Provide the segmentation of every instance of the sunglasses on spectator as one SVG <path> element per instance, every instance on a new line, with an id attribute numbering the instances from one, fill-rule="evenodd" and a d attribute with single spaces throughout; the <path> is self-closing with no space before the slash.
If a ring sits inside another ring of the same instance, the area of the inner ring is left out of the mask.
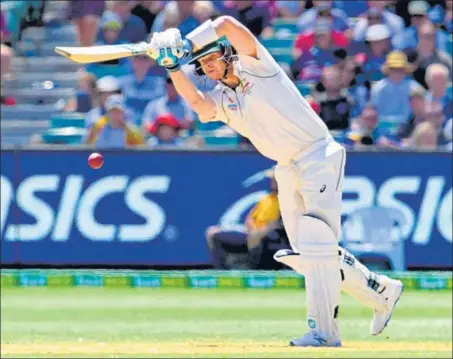
<path id="1" fill-rule="evenodd" d="M 411 16 L 411 17 L 418 18 L 423 18 L 426 16 L 422 14 L 414 14 L 412 15 Z"/>

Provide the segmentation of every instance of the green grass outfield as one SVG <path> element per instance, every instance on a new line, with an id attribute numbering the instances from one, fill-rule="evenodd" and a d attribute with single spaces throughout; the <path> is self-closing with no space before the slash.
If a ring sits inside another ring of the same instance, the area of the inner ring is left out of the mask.
<path id="1" fill-rule="evenodd" d="M 344 348 L 324 349 L 309 348 L 305 349 L 287 347 L 288 340 L 305 332 L 304 290 L 230 289 L 226 290 L 206 289 L 92 288 L 81 287 L 73 288 L 14 287 L 1 289 L 1 358 L 16 357 L 159 357 L 267 357 L 271 358 L 298 357 L 356 358 L 373 357 L 403 358 L 427 357 L 452 358 L 452 291 L 405 291 L 389 325 L 381 336 L 373 337 L 368 333 L 372 312 L 346 296 L 341 297 L 340 316 Z"/>

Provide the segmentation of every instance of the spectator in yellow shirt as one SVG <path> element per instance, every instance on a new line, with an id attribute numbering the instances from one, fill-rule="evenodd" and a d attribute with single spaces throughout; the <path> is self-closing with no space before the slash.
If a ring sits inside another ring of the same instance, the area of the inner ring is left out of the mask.
<path id="1" fill-rule="evenodd" d="M 239 268 L 238 264 L 227 263 L 229 258 L 247 257 L 247 268 L 256 268 L 263 255 L 272 258 L 273 253 L 266 255 L 263 251 L 263 243 L 267 236 L 272 232 L 274 233 L 275 241 L 278 245 L 288 243 L 286 234 L 281 221 L 280 206 L 279 208 L 277 183 L 274 177 L 274 168 L 267 171 L 266 176 L 270 178 L 270 193 L 262 198 L 251 210 L 247 216 L 242 230 L 238 229 L 232 230 L 228 228 L 223 228 L 219 225 L 209 227 L 206 232 L 207 241 L 211 256 L 213 266 L 217 269 L 232 269 Z"/>
<path id="2" fill-rule="evenodd" d="M 89 130 L 86 141 L 87 144 L 94 144 L 98 148 L 120 148 L 131 147 L 145 144 L 144 138 L 137 127 L 127 122 L 125 112 L 126 109 L 123 96 L 118 94 L 115 94 L 108 97 L 105 104 L 106 114 L 100 117 Z"/>

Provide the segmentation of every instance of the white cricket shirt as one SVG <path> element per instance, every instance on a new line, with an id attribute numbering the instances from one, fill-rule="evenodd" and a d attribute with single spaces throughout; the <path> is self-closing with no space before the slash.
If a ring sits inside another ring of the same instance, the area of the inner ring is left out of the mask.
<path id="1" fill-rule="evenodd" d="M 287 163 L 292 157 L 319 140 L 330 138 L 328 128 L 303 97 L 295 85 L 269 53 L 257 40 L 257 59 L 246 55 L 238 54 L 238 60 L 234 64 L 234 71 L 241 81 L 240 85 L 234 90 L 220 83 L 208 93 L 216 104 L 217 110 L 216 115 L 211 121 L 222 121 L 250 140 L 259 152 L 265 156 L 280 163 Z"/>

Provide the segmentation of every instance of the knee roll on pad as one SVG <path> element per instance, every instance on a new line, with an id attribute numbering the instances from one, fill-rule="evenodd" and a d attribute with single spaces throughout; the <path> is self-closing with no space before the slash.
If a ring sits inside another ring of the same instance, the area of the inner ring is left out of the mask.
<path id="1" fill-rule="evenodd" d="M 338 261 L 338 244 L 336 235 L 329 225 L 320 219 L 309 215 L 304 215 L 299 219 L 298 226 L 297 244 L 302 261 L 321 261 L 334 260 Z"/>

